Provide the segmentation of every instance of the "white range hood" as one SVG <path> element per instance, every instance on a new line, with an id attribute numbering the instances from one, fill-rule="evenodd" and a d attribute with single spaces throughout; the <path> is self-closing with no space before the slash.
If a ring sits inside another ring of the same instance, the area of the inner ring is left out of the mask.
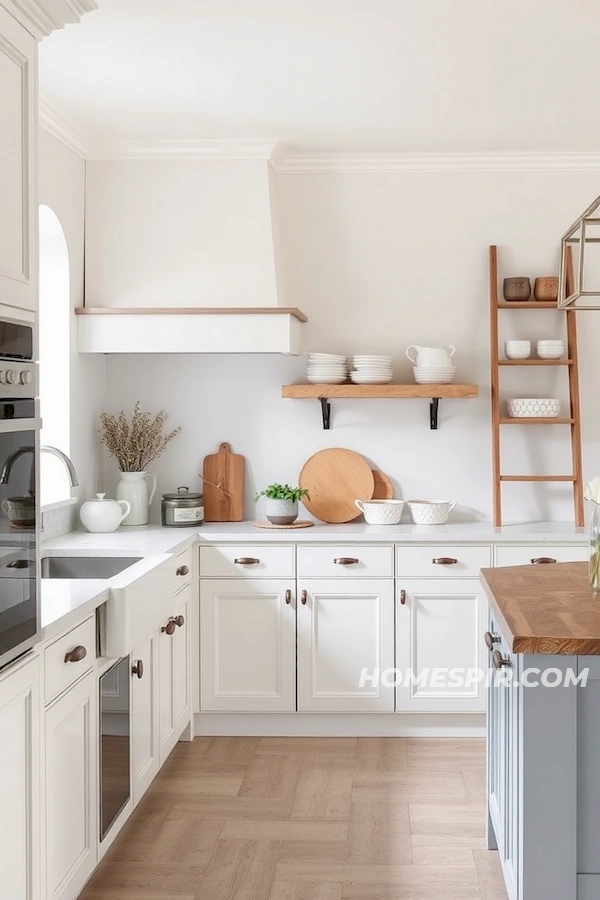
<path id="1" fill-rule="evenodd" d="M 308 318 L 297 308 L 270 307 L 252 308 L 137 308 L 77 308 L 79 351 L 85 353 L 273 353 L 296 355 L 301 352 L 301 326 Z"/>

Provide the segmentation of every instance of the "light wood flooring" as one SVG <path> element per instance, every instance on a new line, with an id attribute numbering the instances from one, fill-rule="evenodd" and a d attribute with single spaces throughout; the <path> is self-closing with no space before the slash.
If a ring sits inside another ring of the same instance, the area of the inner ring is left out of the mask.
<path id="1" fill-rule="evenodd" d="M 81 900 L 506 900 L 497 854 L 485 849 L 484 741 L 386 738 L 278 738 L 214 737 L 179 744 L 81 896 Z"/>

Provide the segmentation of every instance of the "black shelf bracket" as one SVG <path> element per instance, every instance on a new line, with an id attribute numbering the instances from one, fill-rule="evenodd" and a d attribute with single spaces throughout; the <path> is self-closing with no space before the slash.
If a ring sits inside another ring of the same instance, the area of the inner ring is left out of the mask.
<path id="1" fill-rule="evenodd" d="M 430 430 L 438 430 L 439 399 L 435 397 L 431 399 L 430 406 Z"/>
<path id="2" fill-rule="evenodd" d="M 330 430 L 331 424 L 331 405 L 329 401 L 326 397 L 320 397 L 319 399 L 321 406 L 322 417 L 323 425 L 323 430 Z"/>

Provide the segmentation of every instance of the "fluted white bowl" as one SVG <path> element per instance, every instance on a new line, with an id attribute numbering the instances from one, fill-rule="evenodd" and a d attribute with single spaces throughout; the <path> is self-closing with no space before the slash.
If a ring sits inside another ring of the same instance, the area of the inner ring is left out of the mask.
<path id="1" fill-rule="evenodd" d="M 560 415 L 561 407 L 561 400 L 553 398 L 514 398 L 507 401 L 508 413 L 509 417 L 520 418 L 554 418 Z"/>

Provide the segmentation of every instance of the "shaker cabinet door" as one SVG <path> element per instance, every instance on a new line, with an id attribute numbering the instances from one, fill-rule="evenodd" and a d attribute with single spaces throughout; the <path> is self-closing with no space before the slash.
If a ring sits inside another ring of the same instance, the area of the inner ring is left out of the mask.
<path id="1" fill-rule="evenodd" d="M 239 580 L 205 580 L 201 582 L 200 599 L 201 710 L 208 711 L 288 712 L 296 709 L 296 687 L 295 670 L 296 636 L 294 582 L 289 580 L 248 580 L 244 582 Z"/>
<path id="2" fill-rule="evenodd" d="M 479 581 L 475 579 L 398 580 L 396 611 L 396 660 L 399 682 L 396 688 L 396 710 L 403 712 L 484 712 L 486 699 L 485 682 L 475 680 L 476 673 L 486 661 L 484 656 L 485 646 L 482 640 L 486 621 L 485 612 L 487 604 Z"/>
<path id="3" fill-rule="evenodd" d="M 394 712 L 393 670 L 394 660 L 394 583 L 392 579 L 334 579 L 310 580 L 299 581 L 298 605 L 298 711 L 347 712 Z M 364 668 L 367 675 L 384 674 L 384 680 L 360 680 Z"/>
<path id="4" fill-rule="evenodd" d="M 143 643 L 137 646 L 132 654 L 131 725 L 132 785 L 134 805 L 138 803 L 157 773 L 159 768 L 157 704 L 157 635 L 154 634 Z"/>
<path id="5" fill-rule="evenodd" d="M 0 136 L 0 196 L 2 213 L 0 217 L 0 298 L 2 304 L 32 311 L 36 309 L 36 279 L 37 266 L 35 256 L 37 221 L 33 195 L 35 162 L 34 146 L 37 112 L 36 40 L 0 5 Z"/>

